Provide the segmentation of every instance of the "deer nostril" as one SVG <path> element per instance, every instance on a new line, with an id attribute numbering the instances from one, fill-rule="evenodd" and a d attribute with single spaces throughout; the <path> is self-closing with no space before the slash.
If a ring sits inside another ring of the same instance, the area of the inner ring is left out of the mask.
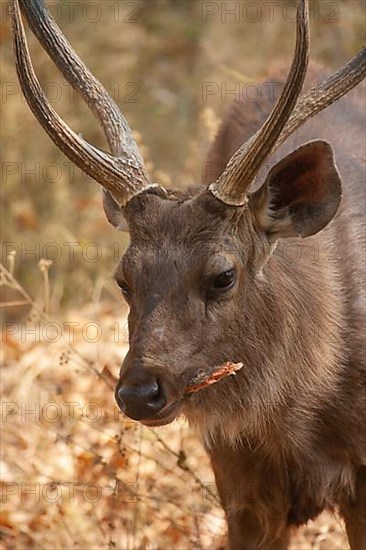
<path id="1" fill-rule="evenodd" d="M 162 387 L 159 381 L 160 380 L 156 380 L 154 387 L 152 390 L 150 398 L 152 403 L 153 402 L 158 401 L 164 397 Z"/>
<path id="2" fill-rule="evenodd" d="M 116 390 L 116 401 L 121 410 L 128 416 L 136 420 L 141 420 L 155 415 L 166 405 L 167 401 L 165 394 L 161 385 L 157 379 L 152 379 L 148 382 L 143 384 L 133 385 L 121 384 Z"/>
<path id="3" fill-rule="evenodd" d="M 159 395 L 160 391 L 160 387 L 158 381 L 159 380 L 155 380 L 153 384 L 151 386 L 149 392 L 149 397 L 152 401 Z"/>

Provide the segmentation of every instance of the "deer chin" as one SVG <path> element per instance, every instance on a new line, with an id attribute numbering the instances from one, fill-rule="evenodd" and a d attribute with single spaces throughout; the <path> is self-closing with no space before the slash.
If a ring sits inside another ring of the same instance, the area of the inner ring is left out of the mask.
<path id="1" fill-rule="evenodd" d="M 180 412 L 182 408 L 182 401 L 175 401 L 166 407 L 153 417 L 141 420 L 140 419 L 140 423 L 148 427 L 156 427 L 166 425 L 172 422 L 176 419 Z"/>

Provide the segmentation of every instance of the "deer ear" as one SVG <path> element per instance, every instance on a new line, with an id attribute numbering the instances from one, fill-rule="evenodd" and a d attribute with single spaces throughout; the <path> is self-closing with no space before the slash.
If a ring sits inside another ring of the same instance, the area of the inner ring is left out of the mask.
<path id="1" fill-rule="evenodd" d="M 103 189 L 103 205 L 104 211 L 108 221 L 118 230 L 128 232 L 128 225 L 123 215 L 121 207 L 118 205 L 109 192 Z"/>
<path id="2" fill-rule="evenodd" d="M 313 235 L 325 227 L 336 214 L 342 195 L 341 179 L 335 163 L 333 151 L 329 143 L 319 140 L 308 143 L 298 148 L 283 159 L 270 170 L 264 184 L 250 196 L 249 202 L 255 224 L 262 230 L 266 232 L 271 243 L 279 238 L 298 236 L 303 238 Z"/>

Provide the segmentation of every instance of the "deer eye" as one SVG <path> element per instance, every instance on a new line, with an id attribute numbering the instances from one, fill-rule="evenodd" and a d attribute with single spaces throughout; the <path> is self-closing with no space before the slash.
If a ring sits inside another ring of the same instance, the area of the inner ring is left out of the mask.
<path id="1" fill-rule="evenodd" d="M 231 269 L 221 273 L 213 278 L 210 282 L 209 295 L 214 296 L 220 294 L 230 289 L 234 286 L 236 279 L 235 269 Z"/>
<path id="2" fill-rule="evenodd" d="M 121 280 L 120 279 L 117 283 L 120 289 L 125 298 L 128 299 L 131 295 L 131 289 L 126 282 L 127 281 Z"/>

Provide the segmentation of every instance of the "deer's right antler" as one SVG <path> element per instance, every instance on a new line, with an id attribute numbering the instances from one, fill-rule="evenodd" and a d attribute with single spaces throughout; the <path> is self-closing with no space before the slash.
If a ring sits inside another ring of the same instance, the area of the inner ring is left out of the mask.
<path id="1" fill-rule="evenodd" d="M 120 206 L 124 206 L 132 197 L 149 188 L 158 186 L 150 182 L 142 159 L 127 122 L 106 90 L 87 68 L 70 45 L 49 13 L 43 0 L 10 0 L 10 7 L 12 30 L 17 72 L 23 93 L 35 116 L 54 142 L 65 154 L 73 162 L 83 171 L 100 183 Z M 20 7 L 36 37 L 70 84 L 83 98 L 102 126 L 112 154 L 105 153 L 89 143 L 71 129 L 59 116 L 51 106 L 40 85 L 32 66 L 21 16 Z"/>

